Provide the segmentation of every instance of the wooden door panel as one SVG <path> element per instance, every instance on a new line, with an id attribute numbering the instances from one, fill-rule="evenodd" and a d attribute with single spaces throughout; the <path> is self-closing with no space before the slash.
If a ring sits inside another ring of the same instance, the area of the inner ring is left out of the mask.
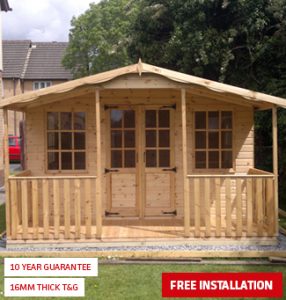
<path id="1" fill-rule="evenodd" d="M 167 209 L 171 207 L 171 201 L 170 192 L 171 184 L 170 175 L 168 174 L 146 174 L 146 209 L 151 208 L 158 208 Z"/>
<path id="2" fill-rule="evenodd" d="M 113 212 L 117 212 L 122 213 L 121 209 L 124 208 L 129 208 L 134 210 L 135 213 L 136 207 L 136 174 L 127 174 L 123 173 L 119 174 L 115 173 L 110 175 L 111 177 L 111 194 L 112 202 L 111 211 Z"/>

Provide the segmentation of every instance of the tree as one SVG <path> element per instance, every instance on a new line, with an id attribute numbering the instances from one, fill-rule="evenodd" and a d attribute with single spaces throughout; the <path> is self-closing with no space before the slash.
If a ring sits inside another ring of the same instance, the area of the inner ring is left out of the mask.
<path id="1" fill-rule="evenodd" d="M 127 44 L 130 37 L 130 32 L 131 24 L 137 12 L 137 1 L 125 0 L 104 0 L 97 4 L 90 4 L 90 8 L 83 14 L 76 18 L 74 17 L 71 22 L 70 38 L 69 45 L 66 51 L 63 61 L 64 66 L 72 72 L 75 78 L 88 75 L 126 65 L 130 64 L 130 59 L 127 52 Z"/>
<path id="2" fill-rule="evenodd" d="M 282 83 L 281 78 L 277 78 L 283 63 L 285 64 L 285 51 L 286 47 L 285 38 L 286 0 L 214 0 L 210 1 L 204 0 L 140 0 L 140 9 L 134 24 L 132 34 L 133 38 L 129 48 L 130 56 L 136 58 L 140 56 L 143 60 L 191 74 L 248 88 L 256 89 L 277 94 L 277 86 L 280 95 L 285 93 L 285 79 Z M 273 78 L 272 82 L 265 85 L 265 79 Z M 273 73 L 269 69 L 269 59 L 273 65 Z M 279 47 L 280 54 L 276 53 L 276 47 Z"/>

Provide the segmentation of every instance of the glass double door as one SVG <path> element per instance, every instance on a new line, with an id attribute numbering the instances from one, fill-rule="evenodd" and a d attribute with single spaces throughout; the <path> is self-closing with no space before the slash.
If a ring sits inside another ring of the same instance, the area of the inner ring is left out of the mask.
<path id="1" fill-rule="evenodd" d="M 120 106 L 107 109 L 107 125 L 108 125 L 106 174 L 107 182 L 107 203 L 106 216 L 114 217 L 131 216 L 137 216 L 141 217 L 150 216 L 170 216 L 175 214 L 174 195 L 174 185 L 176 169 L 174 163 L 174 154 L 173 119 L 174 109 L 170 108 L 164 108 L 152 106 L 148 107 L 138 105 L 135 107 L 128 107 Z"/>

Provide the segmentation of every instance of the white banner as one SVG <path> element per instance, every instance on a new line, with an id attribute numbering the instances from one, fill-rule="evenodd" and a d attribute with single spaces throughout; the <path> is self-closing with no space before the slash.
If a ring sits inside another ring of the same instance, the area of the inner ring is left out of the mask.
<path id="1" fill-rule="evenodd" d="M 4 278 L 4 296 L 7 297 L 65 297 L 85 297 L 85 278 Z"/>
<path id="2" fill-rule="evenodd" d="M 98 258 L 4 258 L 4 276 L 7 277 L 68 277 L 93 277 L 98 276 Z"/>

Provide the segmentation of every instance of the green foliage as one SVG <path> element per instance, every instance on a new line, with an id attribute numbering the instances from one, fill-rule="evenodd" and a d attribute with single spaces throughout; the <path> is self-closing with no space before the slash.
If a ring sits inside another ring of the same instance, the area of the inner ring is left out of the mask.
<path id="1" fill-rule="evenodd" d="M 137 1 L 127 0 L 105 0 L 97 4 L 90 4 L 90 8 L 83 14 L 77 18 L 73 18 L 71 22 L 70 41 L 63 62 L 64 66 L 72 71 L 74 77 L 80 77 L 100 72 L 122 66 L 130 64 L 130 59 L 127 52 L 127 44 L 130 37 L 130 26 L 137 11 Z"/>

